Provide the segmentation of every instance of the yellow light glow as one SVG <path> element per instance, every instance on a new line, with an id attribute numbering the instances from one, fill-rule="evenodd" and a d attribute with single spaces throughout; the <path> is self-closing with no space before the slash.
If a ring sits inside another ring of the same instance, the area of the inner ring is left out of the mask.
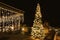
<path id="1" fill-rule="evenodd" d="M 22 28 L 22 32 L 23 31 L 26 29 Z"/>
<path id="2" fill-rule="evenodd" d="M 31 36 L 30 38 L 33 40 L 41 40 L 39 38 L 35 38 Z"/>
<path id="3" fill-rule="evenodd" d="M 34 40 L 41 40 L 37 38 L 37 39 Z"/>
<path id="4" fill-rule="evenodd" d="M 22 31 L 27 32 L 28 32 L 28 31 L 27 27 L 22 27 Z"/>
<path id="5" fill-rule="evenodd" d="M 11 27 L 12 31 L 14 30 L 14 27 Z"/>

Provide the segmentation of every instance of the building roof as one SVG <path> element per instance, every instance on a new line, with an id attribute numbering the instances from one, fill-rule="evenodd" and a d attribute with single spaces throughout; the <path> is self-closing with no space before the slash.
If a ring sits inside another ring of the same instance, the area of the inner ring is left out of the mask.
<path id="1" fill-rule="evenodd" d="M 21 10 L 13 7 L 4 3 L 0 2 L 0 7 L 1 7 L 10 11 L 19 13 L 23 13 L 25 12 Z"/>

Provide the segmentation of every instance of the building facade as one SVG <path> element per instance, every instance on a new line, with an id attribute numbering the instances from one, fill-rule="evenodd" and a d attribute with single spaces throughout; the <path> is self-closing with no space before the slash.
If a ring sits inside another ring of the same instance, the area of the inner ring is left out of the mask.
<path id="1" fill-rule="evenodd" d="M 10 6 L 0 2 L 0 32 L 4 32 L 7 31 L 5 32 L 13 31 L 20 30 L 20 26 L 21 27 L 20 25 L 24 22 L 24 11 L 20 10 Z"/>

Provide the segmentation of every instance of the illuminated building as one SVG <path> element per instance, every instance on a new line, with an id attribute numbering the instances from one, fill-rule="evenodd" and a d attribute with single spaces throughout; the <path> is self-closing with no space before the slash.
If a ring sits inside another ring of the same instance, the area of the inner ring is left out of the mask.
<path id="1" fill-rule="evenodd" d="M 5 32 L 12 31 L 20 30 L 21 25 L 20 27 L 20 25 L 24 22 L 24 11 L 20 10 L 10 6 L 0 2 L 0 32 L 4 32 L 7 31 Z"/>

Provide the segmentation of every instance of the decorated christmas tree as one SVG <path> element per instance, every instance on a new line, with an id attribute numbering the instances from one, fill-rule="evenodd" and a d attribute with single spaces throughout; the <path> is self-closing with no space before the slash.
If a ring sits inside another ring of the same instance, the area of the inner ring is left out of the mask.
<path id="1" fill-rule="evenodd" d="M 39 2 L 37 5 L 35 17 L 33 25 L 31 34 L 33 38 L 37 38 L 42 39 L 45 37 L 44 28 L 42 22 L 42 17 L 40 9 L 40 7 Z"/>

